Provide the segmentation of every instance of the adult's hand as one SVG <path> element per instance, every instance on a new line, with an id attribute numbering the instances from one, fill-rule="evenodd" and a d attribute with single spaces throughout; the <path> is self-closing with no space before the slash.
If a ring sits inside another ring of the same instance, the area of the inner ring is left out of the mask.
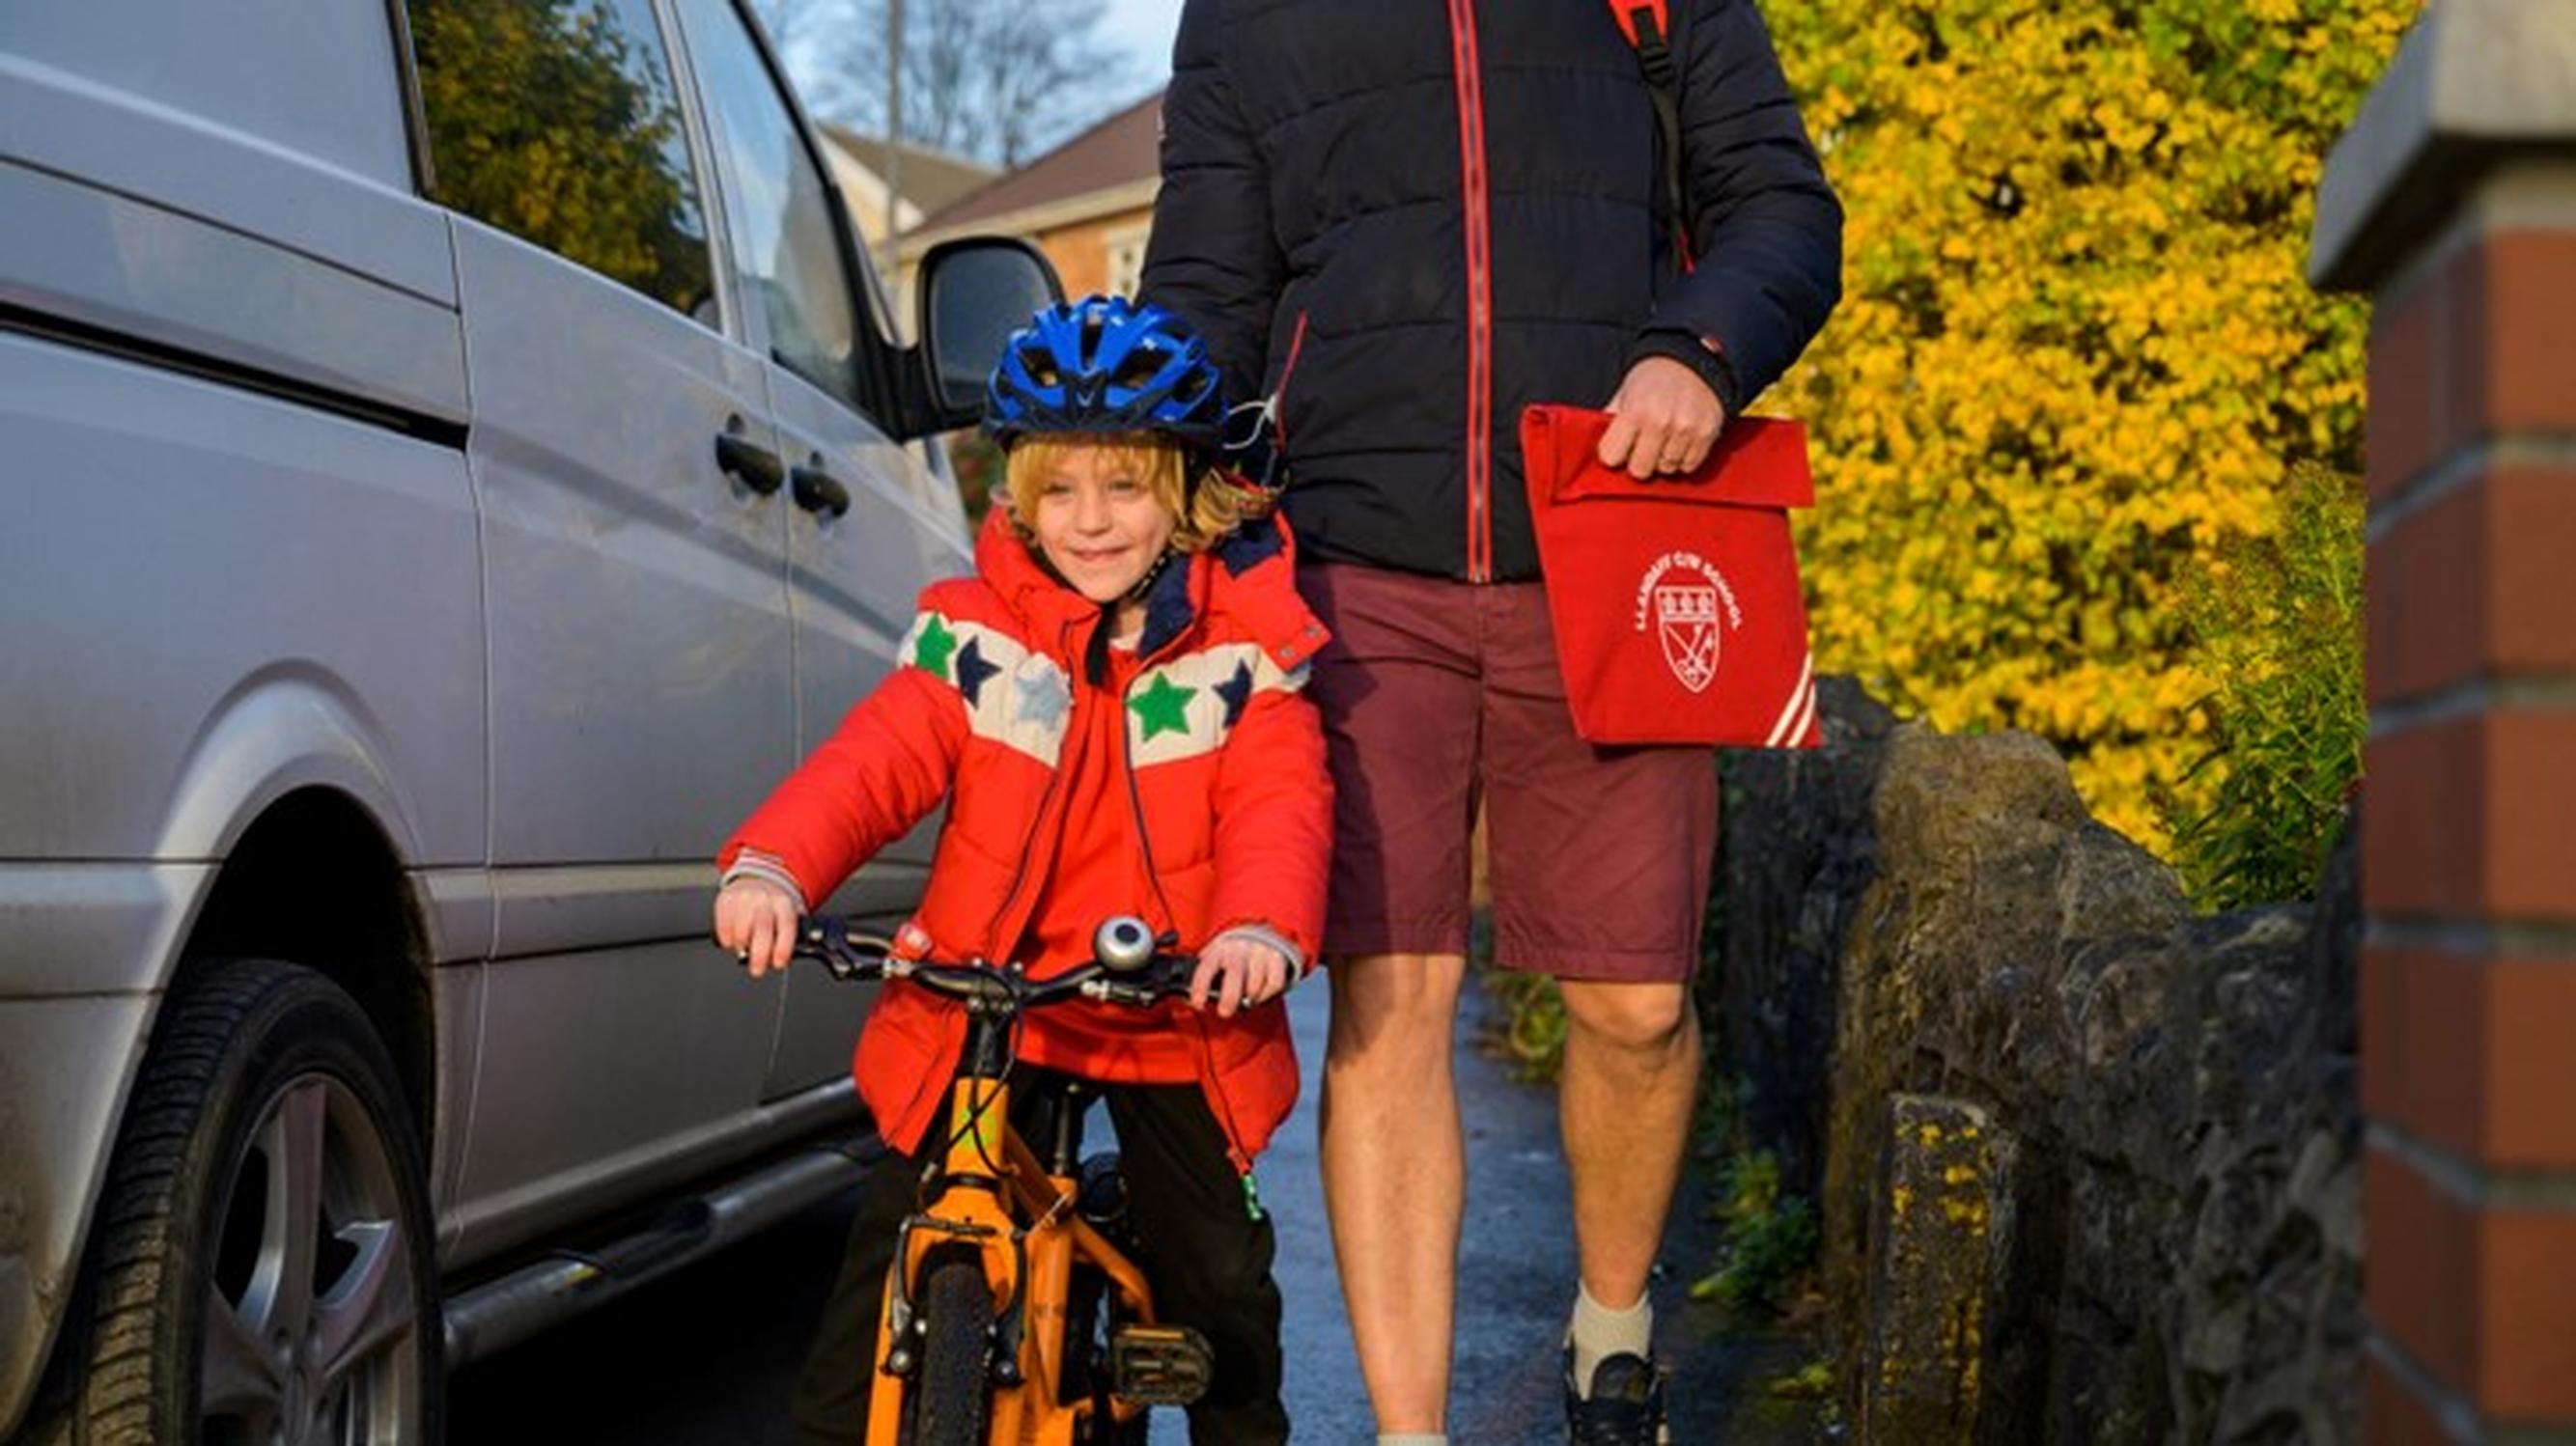
<path id="1" fill-rule="evenodd" d="M 1638 479 L 1689 472 L 1705 461 L 1727 416 L 1713 390 L 1691 368 L 1666 356 L 1644 357 L 1631 368 L 1606 410 L 1614 417 L 1601 440 L 1597 456 L 1604 466 L 1623 469 Z"/>

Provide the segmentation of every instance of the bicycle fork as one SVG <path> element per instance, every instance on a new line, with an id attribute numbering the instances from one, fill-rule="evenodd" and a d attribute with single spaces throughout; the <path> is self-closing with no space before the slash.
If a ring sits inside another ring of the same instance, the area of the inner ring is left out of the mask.
<path id="1" fill-rule="evenodd" d="M 1086 1439 L 1106 1439 L 1107 1420 L 1125 1423 L 1155 1405 L 1186 1405 L 1202 1395 L 1212 1374 L 1211 1352 L 1196 1330 L 1157 1322 L 1148 1283 L 1132 1260 L 1079 1209 L 1079 1124 L 1084 1092 L 1075 1085 L 1059 1103 L 1048 1159 L 1042 1161 L 1010 1124 L 1010 1089 L 1002 1079 L 973 1070 L 954 1089 L 946 1158 L 938 1175 L 936 1200 L 903 1223 L 888 1279 L 870 1393 L 869 1446 L 898 1443 L 925 1325 L 915 1293 L 936 1253 L 968 1246 L 981 1262 L 994 1310 L 985 1325 L 990 1402 L 987 1440 L 1012 1446 L 1073 1446 Z M 1068 1307 L 1077 1265 L 1099 1271 L 1107 1298 L 1116 1303 L 1105 1374 L 1084 1358 L 1096 1388 L 1088 1396 L 1068 1401 L 1069 1352 L 1091 1350 L 1093 1319 L 1073 1320 Z"/>

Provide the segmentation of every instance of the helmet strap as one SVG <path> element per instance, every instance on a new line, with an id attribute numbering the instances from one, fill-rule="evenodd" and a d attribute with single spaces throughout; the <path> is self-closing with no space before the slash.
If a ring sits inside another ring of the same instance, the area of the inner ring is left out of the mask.
<path id="1" fill-rule="evenodd" d="M 1119 601 L 1142 601 L 1176 554 L 1168 545 Z"/>

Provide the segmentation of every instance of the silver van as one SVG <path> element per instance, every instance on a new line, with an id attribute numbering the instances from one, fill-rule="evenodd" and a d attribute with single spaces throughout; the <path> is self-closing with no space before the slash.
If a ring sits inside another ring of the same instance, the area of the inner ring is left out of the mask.
<path id="1" fill-rule="evenodd" d="M 42 1441 L 435 1442 L 444 1369 L 837 1189 L 864 1128 L 845 1077 L 862 998 L 806 980 L 754 986 L 706 943 L 712 848 L 888 668 L 918 587 L 969 564 L 962 508 L 930 436 L 969 419 L 1003 334 L 1057 291 L 1045 264 L 1016 242 L 963 243 L 924 267 L 918 344 L 902 341 L 773 55 L 737 0 L 12 0 L 0 5 L 0 1436 Z M 856 878 L 835 908 L 894 915 L 916 900 L 929 856 L 920 836 Z"/>

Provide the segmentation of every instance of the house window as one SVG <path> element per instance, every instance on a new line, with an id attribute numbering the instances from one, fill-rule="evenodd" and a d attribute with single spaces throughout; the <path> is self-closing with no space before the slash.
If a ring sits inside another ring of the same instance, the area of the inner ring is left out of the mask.
<path id="1" fill-rule="evenodd" d="M 1141 223 L 1109 232 L 1104 239 L 1106 254 L 1106 288 L 1111 293 L 1133 297 L 1139 287 L 1150 231 L 1150 223 Z"/>

